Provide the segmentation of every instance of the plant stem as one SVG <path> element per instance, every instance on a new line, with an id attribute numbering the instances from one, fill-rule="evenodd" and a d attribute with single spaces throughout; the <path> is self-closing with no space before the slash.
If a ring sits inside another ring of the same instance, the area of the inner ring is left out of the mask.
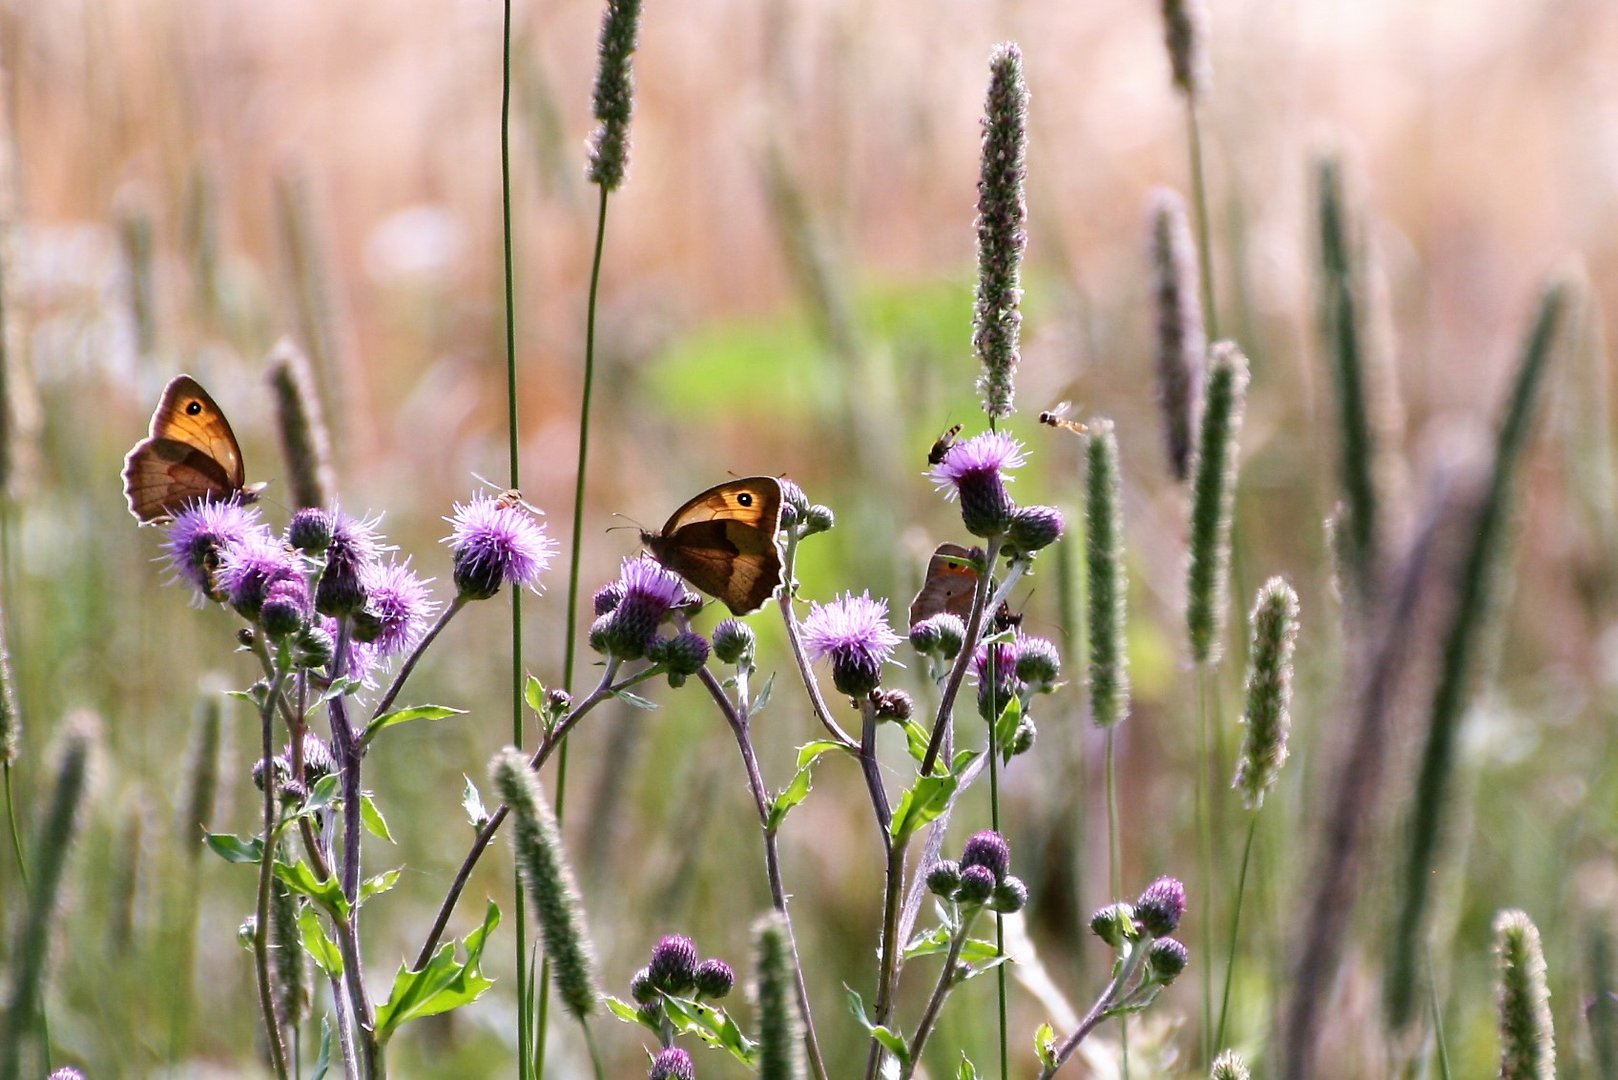
<path id="1" fill-rule="evenodd" d="M 1122 897 L 1121 830 L 1117 796 L 1115 765 L 1115 741 L 1116 723 L 1106 728 L 1105 751 L 1105 785 L 1108 819 L 1110 891 L 1114 898 Z M 1127 1017 L 1120 1017 L 1120 1047 L 1123 1077 L 1128 1077 L 1128 1044 Z"/>
<path id="2" fill-rule="evenodd" d="M 769 800 L 750 735 L 750 717 L 736 709 L 725 695 L 723 687 L 708 668 L 704 666 L 698 676 L 720 708 L 734 734 L 742 757 L 764 837 L 767 872 L 774 908 L 782 917 L 793 962 L 794 978 L 799 1008 L 804 1024 L 804 1038 L 810 1066 L 817 1080 L 827 1080 L 827 1074 L 812 1019 L 806 984 L 799 959 L 780 867 L 776 830 L 769 825 Z"/>
<path id="3" fill-rule="evenodd" d="M 963 920 L 962 925 L 952 937 L 950 947 L 941 973 L 927 1004 L 908 1049 L 908 1061 L 901 1074 L 901 1080 L 911 1080 L 919 1061 L 920 1054 L 941 1010 L 943 1002 L 952 985 L 955 968 L 967 938 L 968 924 Z"/>
<path id="4" fill-rule="evenodd" d="M 1204 322 L 1207 329 L 1206 339 L 1211 342 L 1219 340 L 1218 319 L 1215 301 L 1214 269 L 1211 254 L 1211 235 L 1200 124 L 1194 94 L 1185 97 L 1190 164 L 1195 210 L 1198 254 L 1202 272 L 1200 276 Z"/>
<path id="5" fill-rule="evenodd" d="M 1129 955 L 1120 966 L 1112 981 L 1072 1035 L 1059 1046 L 1055 1053 L 1055 1063 L 1039 1072 L 1038 1080 L 1048 1080 L 1071 1056 L 1079 1044 L 1104 1018 L 1117 1001 L 1120 992 L 1132 978 L 1145 958 L 1151 943 L 1150 935 L 1143 935 L 1141 939 L 1133 944 Z"/>
<path id="6" fill-rule="evenodd" d="M 993 569 L 1003 542 L 1003 537 L 995 536 L 988 541 L 983 571 L 976 584 L 973 604 L 968 621 L 962 647 L 951 670 L 943 692 L 933 730 L 920 770 L 922 777 L 930 774 L 939 752 L 945 730 L 951 721 L 954 703 L 967 668 L 971 663 L 983 625 L 988 600 L 991 590 Z"/>
<path id="7" fill-rule="evenodd" d="M 859 746 L 833 719 L 813 675 L 802 642 L 796 614 L 792 607 L 792 592 L 796 585 L 795 560 L 798 537 L 795 533 L 789 533 L 783 560 L 783 575 L 787 585 L 780 592 L 778 601 L 794 661 L 816 717 L 836 742 L 851 750 L 857 750 Z"/>
<path id="8" fill-rule="evenodd" d="M 14 801 L 11 763 L 3 765 L 7 814 L 12 844 L 21 880 L 25 891 L 31 887 L 28 877 L 26 863 L 18 829 Z"/>
<path id="9" fill-rule="evenodd" d="M 389 687 L 373 710 L 372 720 L 386 712 L 396 699 L 423 654 L 450 621 L 468 602 L 465 596 L 457 595 L 417 644 L 396 675 Z M 519 719 L 520 711 L 521 688 L 519 685 Z M 514 601 L 519 590 L 513 590 Z"/>
<path id="10" fill-rule="evenodd" d="M 1209 697 L 1211 693 L 1212 667 L 1199 663 L 1197 670 L 1200 744 L 1195 791 L 1197 803 L 1197 824 L 1202 857 L 1203 887 L 1200 891 L 1202 955 L 1211 959 L 1214 954 L 1211 895 L 1215 888 L 1214 872 L 1211 781 L 1211 742 Z M 1212 1005 L 1212 963 L 1204 963 L 1202 967 L 1203 1022 L 1201 1035 L 1202 1063 L 1211 1061 L 1213 1028 Z"/>
<path id="11" fill-rule="evenodd" d="M 268 950 L 270 885 L 275 862 L 277 794 L 273 746 L 273 721 L 276 703 L 286 678 L 285 671 L 277 671 L 261 709 L 263 784 L 264 789 L 263 820 L 264 825 L 258 884 L 253 943 L 259 1000 L 273 1067 L 280 1080 L 287 1080 L 286 1050 L 283 1043 L 281 1027 L 277 1019 L 271 986 Z"/>
<path id="12" fill-rule="evenodd" d="M 364 754 L 348 714 L 347 698 L 340 694 L 327 702 L 334 754 L 340 768 L 343 824 L 342 857 L 339 873 L 340 888 L 350 908 L 346 920 L 336 920 L 339 940 L 345 954 L 344 973 L 361 1053 L 362 1072 L 367 1080 L 380 1076 L 379 1049 L 375 1036 L 374 1011 L 366 990 L 359 946 L 359 891 L 361 864 L 361 808 L 362 803 L 361 764 Z M 346 675 L 350 627 L 346 617 L 340 619 L 331 671 L 334 682 Z"/>
<path id="13" fill-rule="evenodd" d="M 1216 1052 L 1225 1047 L 1225 1034 L 1235 961 L 1240 916 L 1245 893 L 1245 889 L 1258 819 L 1256 810 L 1251 817 L 1243 854 L 1232 916 L 1227 952 L 1227 962 L 1217 1028 L 1213 1045 Z"/>
<path id="14" fill-rule="evenodd" d="M 509 808 L 502 804 L 492 814 L 479 831 L 456 874 L 412 968 L 415 972 L 422 970 L 430 960 L 443 934 L 450 916 L 474 868 L 508 814 Z M 594 691 L 574 708 L 541 743 L 529 761 L 529 768 L 538 771 L 572 728 L 600 702 L 649 676 L 655 667 L 613 686 L 610 681 L 617 671 L 619 664 L 618 660 L 609 660 L 600 683 Z"/>

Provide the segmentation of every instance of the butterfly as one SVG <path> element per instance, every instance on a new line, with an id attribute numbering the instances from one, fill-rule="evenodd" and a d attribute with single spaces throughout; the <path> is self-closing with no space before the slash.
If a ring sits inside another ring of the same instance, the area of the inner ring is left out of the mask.
<path id="1" fill-rule="evenodd" d="M 640 531 L 641 541 L 656 561 L 686 579 L 691 585 L 723 602 L 735 616 L 757 612 L 770 598 L 782 582 L 782 565 L 776 542 L 782 503 L 781 485 L 774 477 L 756 476 L 727 481 L 698 494 L 674 512 L 659 533 Z"/>
<path id="2" fill-rule="evenodd" d="M 929 562 L 923 585 L 910 605 L 909 618 L 911 627 L 939 613 L 952 613 L 964 620 L 969 617 L 977 583 L 980 577 L 984 553 L 978 548 L 969 549 L 955 543 L 943 543 L 936 548 Z"/>
<path id="3" fill-rule="evenodd" d="M 245 486 L 245 472 L 240 447 L 226 418 L 212 398 L 195 379 L 182 373 L 167 383 L 150 422 L 148 436 L 137 443 L 125 457 L 122 477 L 129 510 L 141 524 L 163 523 L 189 504 L 210 501 L 255 501 L 263 484 Z"/>
<path id="4" fill-rule="evenodd" d="M 1064 401 L 1050 409 L 1040 412 L 1038 419 L 1040 423 L 1055 428 L 1064 429 L 1082 436 L 1088 432 L 1087 426 L 1080 422 L 1066 419 L 1067 414 L 1073 410 L 1070 402 Z"/>
<path id="5" fill-rule="evenodd" d="M 956 438 L 962 430 L 962 425 L 958 423 L 948 429 L 935 440 L 927 456 L 928 464 L 934 466 L 941 464 L 946 454 L 953 446 Z"/>

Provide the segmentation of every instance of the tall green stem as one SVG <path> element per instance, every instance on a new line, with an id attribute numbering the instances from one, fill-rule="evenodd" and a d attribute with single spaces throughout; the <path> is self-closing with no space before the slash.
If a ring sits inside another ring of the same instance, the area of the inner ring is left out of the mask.
<path id="1" fill-rule="evenodd" d="M 1190 164 L 1195 210 L 1198 256 L 1201 267 L 1200 279 L 1206 339 L 1210 342 L 1219 341 L 1218 317 L 1215 302 L 1214 268 L 1211 255 L 1211 234 L 1201 134 L 1195 95 L 1185 97 Z"/>
<path id="2" fill-rule="evenodd" d="M 1212 667 L 1200 663 L 1197 670 L 1200 749 L 1196 778 L 1197 823 L 1202 856 L 1203 886 L 1200 891 L 1202 954 L 1210 959 L 1213 955 L 1212 905 L 1211 896 L 1214 889 L 1214 872 L 1212 810 L 1210 771 L 1212 762 L 1210 704 Z M 1213 998 L 1212 963 L 1202 963 L 1203 1019 L 1201 1037 L 1203 1062 L 1211 1061 L 1213 1028 L 1212 1002 Z"/>
<path id="3" fill-rule="evenodd" d="M 1257 812 L 1251 818 L 1243 853 L 1231 922 L 1227 951 L 1227 961 L 1217 1028 L 1213 1045 L 1216 1052 L 1226 1046 L 1225 1035 L 1233 976 L 1240 917 L 1257 824 Z"/>

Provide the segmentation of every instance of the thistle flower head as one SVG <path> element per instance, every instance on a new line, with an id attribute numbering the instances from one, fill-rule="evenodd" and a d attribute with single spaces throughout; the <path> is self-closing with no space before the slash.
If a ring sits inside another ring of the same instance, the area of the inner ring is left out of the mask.
<path id="1" fill-rule="evenodd" d="M 259 624 L 271 639 L 280 640 L 297 633 L 305 627 L 313 613 L 312 601 L 305 581 L 300 575 L 277 581 L 267 589 L 259 614 Z"/>
<path id="2" fill-rule="evenodd" d="M 692 939 L 684 935 L 665 935 L 653 949 L 648 969 L 654 984 L 659 988 L 673 994 L 682 994 L 693 987 L 699 959 L 697 948 Z"/>
<path id="3" fill-rule="evenodd" d="M 946 661 L 954 659 L 963 645 L 965 636 L 965 625 L 959 616 L 946 612 L 927 618 L 911 628 L 910 639 L 912 646 L 924 655 L 935 655 Z"/>
<path id="4" fill-rule="evenodd" d="M 745 623 L 733 618 L 727 618 L 715 626 L 712 637 L 712 645 L 715 657 L 723 664 L 749 664 L 755 652 L 756 638 L 751 628 Z"/>
<path id="5" fill-rule="evenodd" d="M 984 865 L 962 867 L 960 884 L 955 893 L 955 899 L 959 902 L 967 904 L 984 904 L 991 898 L 998 883 L 992 870 Z"/>
<path id="6" fill-rule="evenodd" d="M 333 515 L 331 538 L 325 552 L 325 565 L 317 584 L 315 594 L 315 609 L 322 614 L 335 617 L 351 615 L 361 610 L 366 603 L 365 580 L 377 562 L 382 547 L 375 530 L 377 519 L 359 519 L 339 511 Z"/>
<path id="7" fill-rule="evenodd" d="M 990 723 L 997 721 L 1008 704 L 1015 698 L 1019 697 L 1026 688 L 1017 676 L 1020 638 L 1008 642 L 980 645 L 973 658 L 973 672 L 977 685 L 978 710 L 981 716 Z"/>
<path id="8" fill-rule="evenodd" d="M 1012 514 L 1007 533 L 1008 549 L 1012 555 L 1025 556 L 1032 555 L 1060 539 L 1065 529 L 1065 518 L 1057 507 L 1040 505 L 1017 508 Z"/>
<path id="9" fill-rule="evenodd" d="M 374 565 L 367 570 L 362 583 L 367 596 L 365 612 L 374 623 L 378 631 L 369 643 L 378 657 L 387 657 L 410 651 L 421 638 L 439 605 L 431 598 L 427 581 L 420 578 L 410 568 L 407 560 Z"/>
<path id="10" fill-rule="evenodd" d="M 623 560 L 619 580 L 601 591 L 611 591 L 620 598 L 610 611 L 600 616 L 591 631 L 591 645 L 622 660 L 638 659 L 658 648 L 657 631 L 664 621 L 686 602 L 687 590 L 680 577 L 648 557 L 634 557 Z"/>
<path id="11" fill-rule="evenodd" d="M 333 521 L 330 513 L 319 507 L 306 507 L 295 512 L 287 525 L 286 542 L 294 548 L 307 554 L 318 555 L 324 552 L 332 537 Z"/>
<path id="12" fill-rule="evenodd" d="M 735 983 L 735 975 L 729 964 L 719 959 L 708 959 L 699 964 L 695 971 L 694 982 L 697 993 L 702 997 L 710 999 L 721 999 L 728 995 Z"/>
<path id="13" fill-rule="evenodd" d="M 1113 948 L 1118 948 L 1137 935 L 1138 929 L 1135 922 L 1133 909 L 1128 903 L 1119 902 L 1100 909 L 1092 915 L 1089 924 L 1092 932 Z"/>
<path id="14" fill-rule="evenodd" d="M 1027 885 L 1019 878 L 1008 874 L 997 884 L 989 902 L 989 907 L 1002 914 L 1012 914 L 1022 910 L 1027 904 L 1029 896 Z"/>
<path id="15" fill-rule="evenodd" d="M 985 412 L 992 418 L 1005 418 L 1013 412 L 1014 376 L 1019 360 L 1021 259 L 1027 243 L 1024 186 L 1026 174 L 1026 131 L 1028 95 L 1022 69 L 1022 53 L 1014 43 L 998 45 L 990 59 L 991 77 L 985 105 L 978 204 L 977 230 L 979 271 L 975 306 L 973 343 L 984 369 L 979 381 Z"/>
<path id="16" fill-rule="evenodd" d="M 594 613 L 597 617 L 609 614 L 616 609 L 624 597 L 625 589 L 623 582 L 616 579 L 597 590 L 593 597 L 592 605 Z"/>
<path id="17" fill-rule="evenodd" d="M 454 515 L 446 519 L 452 526 L 451 535 L 444 540 L 451 546 L 454 579 L 459 596 L 474 600 L 491 598 L 506 583 L 539 591 L 539 578 L 549 565 L 556 546 L 532 510 L 518 500 L 491 497 L 479 491 L 468 503 L 454 505 Z"/>
<path id="18" fill-rule="evenodd" d="M 1177 928 L 1186 908 L 1186 894 L 1183 884 L 1175 878 L 1164 876 L 1151 883 L 1135 902 L 1133 909 L 1135 918 L 1146 931 L 1156 937 L 1162 937 L 1172 933 Z"/>
<path id="19" fill-rule="evenodd" d="M 688 1052 L 678 1047 L 666 1047 L 659 1052 L 653 1062 L 649 1075 L 649 1080 L 695 1080 L 696 1075 L 693 1061 Z"/>
<path id="20" fill-rule="evenodd" d="M 960 864 L 955 860 L 939 860 L 929 868 L 925 878 L 928 889 L 936 895 L 947 898 L 952 897 L 960 885 L 962 872 Z"/>
<path id="21" fill-rule="evenodd" d="M 853 698 L 863 698 L 880 684 L 882 665 L 891 661 L 894 649 L 901 640 L 887 622 L 887 600 L 873 600 L 868 591 L 857 597 L 850 593 L 825 605 L 813 603 L 803 625 L 803 643 L 811 660 L 830 657 L 834 684 L 839 692 Z"/>
<path id="22" fill-rule="evenodd" d="M 234 609 L 250 621 L 258 618 L 271 586 L 279 582 L 295 579 L 302 581 L 301 570 L 292 552 L 266 529 L 258 529 L 249 534 L 242 542 L 231 545 L 222 552 L 214 580 Z"/>
<path id="23" fill-rule="evenodd" d="M 1049 692 L 1060 678 L 1061 664 L 1059 653 L 1054 643 L 1045 638 L 1033 636 L 1019 636 L 1015 673 L 1017 679 L 1029 685 L 1030 689 L 1036 692 Z"/>
<path id="24" fill-rule="evenodd" d="M 1009 845 L 1002 835 L 992 830 L 984 830 L 973 835 L 965 843 L 960 861 L 962 870 L 975 866 L 983 866 L 990 870 L 997 883 L 1008 873 L 1010 856 Z"/>
<path id="25" fill-rule="evenodd" d="M 1150 980 L 1165 985 L 1172 983 L 1185 969 L 1189 960 L 1189 951 L 1183 943 L 1172 937 L 1163 937 L 1153 941 L 1148 949 L 1146 961 L 1147 967 L 1145 977 Z"/>
<path id="26" fill-rule="evenodd" d="M 217 586 L 214 578 L 228 549 L 245 542 L 251 537 L 264 531 L 256 507 L 245 506 L 237 500 L 196 502 L 180 510 L 168 526 L 164 546 L 164 556 L 175 581 L 184 581 L 196 589 L 197 600 L 220 600 L 224 594 Z"/>
<path id="27" fill-rule="evenodd" d="M 983 537 L 999 536 L 1009 528 L 1016 508 L 1006 488 L 1008 470 L 1022 466 L 1025 462 L 1022 445 L 1004 432 L 987 432 L 951 446 L 939 464 L 928 472 L 938 490 L 944 491 L 949 498 L 960 498 L 964 525 L 973 535 Z"/>

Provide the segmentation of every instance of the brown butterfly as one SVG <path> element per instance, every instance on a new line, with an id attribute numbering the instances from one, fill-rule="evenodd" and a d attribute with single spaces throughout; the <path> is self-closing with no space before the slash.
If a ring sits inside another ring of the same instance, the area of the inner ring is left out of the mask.
<path id="1" fill-rule="evenodd" d="M 941 464 L 945 456 L 954 444 L 956 438 L 962 430 L 962 425 L 958 423 L 948 429 L 935 440 L 927 456 L 928 464 L 934 466 Z"/>
<path id="2" fill-rule="evenodd" d="M 245 502 L 255 501 L 262 485 L 246 486 L 244 466 L 239 445 L 226 418 L 209 394 L 191 376 L 181 374 L 166 385 L 150 422 L 148 437 L 137 443 L 126 456 L 122 476 L 129 509 L 142 525 L 166 522 L 190 503 L 236 499 Z"/>
<path id="3" fill-rule="evenodd" d="M 1088 430 L 1087 426 L 1077 421 L 1066 419 L 1067 414 L 1073 410 L 1070 402 L 1064 401 L 1050 409 L 1040 412 L 1038 419 L 1040 423 L 1055 428 L 1064 429 L 1079 435 L 1087 434 Z"/>
<path id="4" fill-rule="evenodd" d="M 969 549 L 955 543 L 945 543 L 938 546 L 930 559 L 925 579 L 909 609 L 909 619 L 911 627 L 939 613 L 952 613 L 965 620 L 970 614 L 975 588 L 980 577 L 984 553 L 978 548 Z"/>
<path id="5" fill-rule="evenodd" d="M 676 510 L 657 534 L 641 530 L 641 542 L 659 563 L 685 578 L 691 585 L 723 602 L 735 616 L 749 614 L 761 608 L 781 585 L 782 567 L 776 543 L 782 503 L 781 484 L 773 477 L 755 476 L 728 481 L 700 493 Z"/>

